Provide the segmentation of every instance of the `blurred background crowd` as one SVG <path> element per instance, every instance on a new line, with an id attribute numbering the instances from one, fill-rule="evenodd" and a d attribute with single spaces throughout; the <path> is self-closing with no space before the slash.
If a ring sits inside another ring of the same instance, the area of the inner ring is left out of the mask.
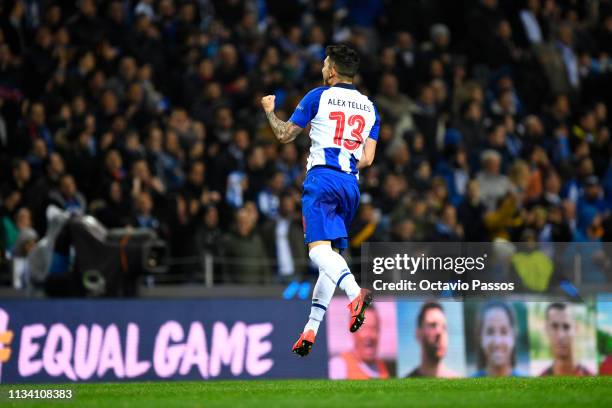
<path id="1" fill-rule="evenodd" d="M 172 259 L 199 259 L 204 252 L 216 257 L 215 281 L 236 283 L 281 281 L 308 276 L 308 266 L 300 213 L 300 195 L 309 143 L 306 131 L 293 144 L 281 145 L 276 142 L 259 103 L 262 96 L 275 93 L 279 117 L 287 120 L 303 94 L 319 85 L 326 44 L 347 43 L 361 54 L 361 69 L 355 85 L 376 103 L 382 120 L 375 164 L 361 173 L 362 202 L 350 234 L 350 255 L 357 257 L 364 241 L 488 241 L 591 242 L 612 241 L 612 169 L 609 113 L 612 91 L 612 3 L 606 0 L 426 0 L 115 0 L 103 1 L 5 0 L 0 11 L 0 244 L 3 267 L 11 256 L 24 256 L 48 229 L 44 209 L 51 203 L 70 212 L 93 215 L 107 227 L 153 228 L 168 243 Z M 187 279 L 195 279 L 200 263 L 179 262 L 171 270 Z"/>

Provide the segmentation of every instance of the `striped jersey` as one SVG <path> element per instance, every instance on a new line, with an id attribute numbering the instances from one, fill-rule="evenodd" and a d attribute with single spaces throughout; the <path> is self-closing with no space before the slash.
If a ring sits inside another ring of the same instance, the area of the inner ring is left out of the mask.
<path id="1" fill-rule="evenodd" d="M 363 153 L 365 142 L 369 137 L 378 141 L 379 131 L 379 115 L 374 105 L 367 96 L 363 95 L 352 84 L 340 83 L 330 87 L 326 86 L 315 88 L 305 95 L 296 108 L 289 121 L 304 129 L 310 121 L 311 125 L 310 133 L 311 145 L 307 165 L 307 171 L 316 166 L 326 166 L 358 177 L 357 165 Z"/>

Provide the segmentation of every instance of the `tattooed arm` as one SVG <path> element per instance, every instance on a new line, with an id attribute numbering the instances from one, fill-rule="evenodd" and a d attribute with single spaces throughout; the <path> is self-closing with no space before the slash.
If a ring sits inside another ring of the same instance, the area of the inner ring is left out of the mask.
<path id="1" fill-rule="evenodd" d="M 299 135 L 302 130 L 302 128 L 289 121 L 281 121 L 274 113 L 274 107 L 275 95 L 269 95 L 264 97 L 263 97 L 261 102 L 271 127 L 277 139 L 282 143 L 290 143 Z"/>

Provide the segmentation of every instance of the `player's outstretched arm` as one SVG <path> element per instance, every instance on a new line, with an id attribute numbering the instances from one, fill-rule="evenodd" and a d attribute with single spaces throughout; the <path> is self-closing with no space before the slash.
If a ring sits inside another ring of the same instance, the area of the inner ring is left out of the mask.
<path id="1" fill-rule="evenodd" d="M 373 139 L 369 138 L 366 141 L 366 142 L 362 156 L 358 164 L 358 171 L 371 165 L 373 162 L 375 156 L 375 152 L 377 141 Z"/>
<path id="2" fill-rule="evenodd" d="M 275 100 L 275 95 L 269 95 L 262 98 L 261 102 L 271 127 L 272 128 L 277 139 L 282 143 L 290 143 L 297 137 L 302 130 L 302 128 L 289 121 L 282 121 L 274 114 Z"/>

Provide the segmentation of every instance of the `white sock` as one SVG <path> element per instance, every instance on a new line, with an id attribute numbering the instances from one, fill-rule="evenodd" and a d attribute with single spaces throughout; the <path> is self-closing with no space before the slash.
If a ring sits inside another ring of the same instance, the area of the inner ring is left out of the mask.
<path id="1" fill-rule="evenodd" d="M 319 245 L 309 250 L 309 257 L 319 268 L 320 274 L 324 273 L 337 285 L 346 293 L 350 301 L 354 300 L 360 293 L 360 287 L 356 282 L 344 258 L 327 245 Z"/>
<path id="2" fill-rule="evenodd" d="M 335 290 L 335 283 L 331 281 L 327 275 L 323 273 L 319 273 L 319 277 L 313 290 L 312 304 L 309 319 L 304 329 L 304 333 L 308 330 L 313 330 L 316 336 L 322 320 L 328 307 Z"/>

